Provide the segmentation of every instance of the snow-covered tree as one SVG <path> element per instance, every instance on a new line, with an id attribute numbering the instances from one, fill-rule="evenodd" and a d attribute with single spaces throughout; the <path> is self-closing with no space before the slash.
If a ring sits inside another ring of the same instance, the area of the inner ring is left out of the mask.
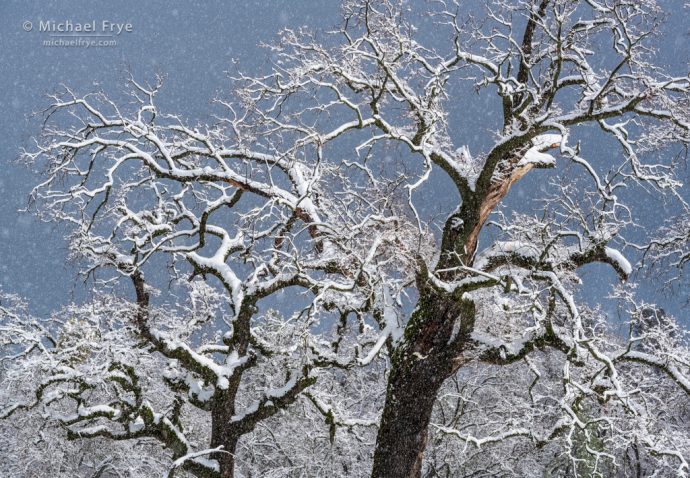
<path id="1" fill-rule="evenodd" d="M 587 310 L 582 314 L 592 319 L 586 328 L 600 349 L 613 353 L 625 349 L 632 351 L 616 361 L 620 379 L 632 390 L 624 403 L 603 394 L 601 366 L 587 356 L 575 366 L 568 364 L 568 357 L 556 350 L 548 348 L 538 350 L 511 364 L 498 366 L 475 361 L 461 368 L 442 388 L 432 416 L 425 476 L 507 476 L 541 477 L 590 476 L 613 477 L 646 476 L 687 476 L 687 451 L 690 447 L 687 430 L 687 422 L 690 409 L 686 391 L 679 387 L 663 371 L 651 369 L 643 362 L 651 356 L 687 362 L 687 334 L 667 315 L 660 321 L 649 305 L 630 305 L 630 337 L 605 333 L 607 318 L 597 310 Z M 582 422 L 578 425 L 564 420 L 561 408 L 569 392 L 563 381 L 566 367 L 573 382 L 594 384 L 572 404 L 573 419 Z"/>
<path id="2" fill-rule="evenodd" d="M 652 277 L 660 279 L 667 290 L 682 292 L 688 285 L 688 265 L 690 261 L 690 206 L 683 202 L 684 211 L 680 214 L 674 216 L 663 223 L 658 232 L 650 242 L 638 248 L 644 251 L 643 262 Z M 682 298 L 687 300 L 687 296 Z"/>
<path id="3" fill-rule="evenodd" d="M 176 475 L 214 477 L 220 474 L 217 453 L 228 453 L 223 446 L 208 448 L 219 426 L 237 434 L 231 472 L 239 470 L 241 476 L 285 476 L 292 468 L 307 467 L 297 456 L 289 456 L 289 467 L 279 446 L 290 446 L 293 439 L 309 430 L 316 448 L 327 449 L 339 428 L 344 433 L 375 430 L 377 408 L 382 400 L 383 386 L 378 387 L 379 401 L 371 394 L 362 402 L 361 391 L 371 392 L 383 381 L 383 368 L 378 366 L 343 381 L 347 363 L 340 368 L 310 370 L 309 383 L 319 381 L 318 386 L 311 387 L 299 410 L 289 414 L 290 421 L 281 416 L 297 397 L 290 375 L 304 366 L 318 367 L 305 360 L 316 347 L 304 328 L 309 326 L 295 318 L 287 320 L 271 309 L 257 318 L 252 327 L 253 339 L 264 345 L 264 355 L 254 357 L 234 395 L 238 413 L 226 424 L 218 424 L 211 408 L 218 385 L 186 364 L 183 353 L 176 358 L 158 350 L 140 331 L 133 318 L 138 316 L 138 305 L 103 294 L 87 304 L 69 306 L 55 313 L 50 321 L 33 320 L 17 297 L 3 297 L 0 325 L 3 334 L 2 377 L 0 434 L 3 452 L 0 467 L 4 476 L 172 476 Z M 222 340 L 218 326 L 209 323 L 218 317 L 220 295 L 201 282 L 194 281 L 186 301 L 151 309 L 147 320 L 183 350 L 212 367 L 214 355 L 223 353 L 207 345 Z M 344 466 L 347 461 L 324 458 L 312 461 L 308 467 L 314 471 Z M 342 348 L 349 344 L 346 334 L 341 334 Z M 269 448 L 278 439 L 278 449 Z M 360 459 L 360 467 L 370 461 Z M 193 352 L 188 343 L 197 345 Z"/>
<path id="4" fill-rule="evenodd" d="M 413 477 L 444 468 L 433 461 L 423 465 L 430 429 L 473 446 L 498 443 L 497 453 L 506 455 L 517 441 L 547 473 L 602 476 L 621 470 L 629 454 L 654 457 L 661 468 L 688 475 L 687 427 L 660 424 L 660 416 L 676 413 L 664 398 L 687 404 L 690 389 L 688 344 L 658 332 L 645 348 L 632 346 L 643 337 L 622 338 L 608 327 L 608 315 L 582 301 L 583 268 L 609 269 L 624 281 L 634 272 L 623 245 L 636 255 L 645 239 L 638 237 L 636 195 L 641 191 L 683 203 L 682 181 L 674 175 L 674 148 L 690 143 L 690 76 L 671 76 L 654 63 L 654 37 L 663 13 L 654 0 L 502 0 L 474 6 L 440 1 L 423 7 L 389 0 L 345 0 L 342 25 L 323 41 L 308 31 L 285 30 L 270 48 L 275 67 L 265 75 L 235 75 L 228 97 L 219 98 L 213 122 L 195 125 L 157 109 L 159 87 L 130 82 L 130 101 L 119 101 L 103 92 L 79 95 L 66 87 L 52 98 L 42 136 L 22 157 L 42 170 L 44 180 L 34 191 L 35 207 L 42 217 L 72 224 L 71 249 L 96 277 L 110 269 L 133 283 L 137 300 L 128 326 L 150 352 L 172 363 L 168 379 L 181 388 L 184 404 L 210 413 L 211 433 L 203 446 L 179 445 L 176 409 L 112 408 L 79 403 L 72 427 L 88 419 L 118 418 L 128 439 L 140 425 L 160 429 L 178 464 L 191 471 L 232 476 L 237 445 L 263 421 L 309 392 L 321 368 L 342 369 L 346 381 L 351 365 L 370 366 L 380 353 L 391 354 L 387 389 L 373 453 L 374 477 Z M 172 326 L 152 311 L 150 283 L 188 275 L 223 291 L 230 310 L 205 323 L 210 335 L 194 336 L 197 324 Z M 474 382 L 479 398 L 445 418 L 431 420 L 445 381 L 474 368 L 504 384 L 520 363 L 527 367 L 506 389 Z M 276 303 L 281 317 L 300 332 L 262 335 L 268 309 Z M 248 401 L 259 382 L 245 380 L 260 362 L 274 367 L 263 394 Z M 475 97 L 482 99 L 483 116 L 455 124 L 450 112 L 470 106 Z M 532 193 L 538 201 L 517 201 L 508 193 L 518 180 L 533 185 Z M 497 469 L 480 459 L 477 470 L 525 477 L 523 468 Z M 111 429 L 89 423 L 79 434 L 119 438 Z M 332 422 L 338 413 L 313 394 L 310 402 Z M 502 398 L 490 409 L 496 390 L 515 395 L 515 402 Z M 637 305 L 625 307 L 629 321 L 640 315 Z M 629 305 L 638 303 L 626 292 L 617 292 Z M 548 461 L 540 450 L 556 450 Z M 90 353 L 75 347 L 81 361 Z M 123 377 L 118 386 L 134 386 Z"/>

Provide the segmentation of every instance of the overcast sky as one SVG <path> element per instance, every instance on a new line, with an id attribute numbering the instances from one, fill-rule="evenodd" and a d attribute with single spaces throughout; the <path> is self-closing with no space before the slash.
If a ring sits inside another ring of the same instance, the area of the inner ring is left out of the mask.
<path id="1" fill-rule="evenodd" d="M 47 105 L 45 94 L 63 83 L 81 93 L 100 88 L 111 91 L 122 85 L 123 71 L 129 67 L 136 78 L 145 80 L 158 72 L 167 76 L 163 91 L 159 97 L 159 108 L 193 119 L 203 119 L 208 112 L 209 100 L 227 85 L 226 73 L 233 59 L 238 60 L 242 70 L 251 73 L 269 67 L 268 53 L 258 44 L 272 41 L 280 27 L 305 25 L 326 30 L 338 23 L 338 1 L 315 1 L 120 1 L 114 2 L 1 0 L 0 5 L 0 109 L 0 157 L 3 162 L 0 177 L 0 286 L 4 291 L 17 293 L 27 298 L 36 313 L 44 314 L 71 300 L 74 290 L 77 300 L 83 296 L 84 286 L 76 281 L 76 269 L 67 263 L 64 234 L 17 210 L 26 206 L 28 194 L 38 177 L 23 167 L 12 163 L 21 147 L 30 146 L 30 138 L 39 131 L 38 118 L 30 115 Z M 41 23 L 71 21 L 74 25 L 95 23 L 99 34 L 105 21 L 113 25 L 112 37 L 98 37 L 98 41 L 115 41 L 116 45 L 91 47 L 43 46 L 44 41 L 57 39 L 41 29 Z M 677 72 L 687 68 L 689 57 L 688 26 L 683 24 L 684 15 L 672 15 L 664 28 L 659 63 Z M 454 110 L 451 114 L 480 118 L 484 112 L 480 103 L 476 111 Z M 669 9 L 682 8 L 682 0 L 667 0 L 661 3 Z M 513 194 L 517 198 L 536 183 L 526 182 Z"/>

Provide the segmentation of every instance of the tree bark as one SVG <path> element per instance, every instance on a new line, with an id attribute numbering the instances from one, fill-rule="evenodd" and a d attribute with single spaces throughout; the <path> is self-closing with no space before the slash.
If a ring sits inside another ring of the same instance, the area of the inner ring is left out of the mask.
<path id="1" fill-rule="evenodd" d="M 416 478 L 421 476 L 423 457 L 428 435 L 428 427 L 438 391 L 444 381 L 458 369 L 463 346 L 468 339 L 474 324 L 474 308 L 472 304 L 425 288 L 420 290 L 420 301 L 406 328 L 404 339 L 393 355 L 386 400 L 377 438 L 372 474 L 372 478 Z"/>
<path id="2" fill-rule="evenodd" d="M 223 446 L 222 452 L 214 453 L 212 458 L 216 459 L 219 465 L 220 478 L 234 478 L 235 456 L 234 456 L 238 439 L 240 437 L 235 437 L 228 433 L 230 427 L 229 420 L 219 420 L 217 416 L 213 416 L 212 421 L 212 433 L 211 446 L 214 448 L 218 446 Z"/>
<path id="3" fill-rule="evenodd" d="M 232 418 L 236 411 L 236 404 L 235 399 L 240 385 L 241 373 L 235 373 L 230 379 L 228 389 L 214 397 L 211 409 L 211 447 L 215 448 L 222 445 L 222 452 L 214 453 L 212 457 L 218 461 L 220 474 L 220 478 L 234 478 L 235 454 L 237 444 L 242 434 L 238 427 L 232 423 Z"/>
<path id="4" fill-rule="evenodd" d="M 235 454 L 237 442 L 232 443 L 226 443 L 222 453 L 216 453 L 215 459 L 218 461 L 220 470 L 220 478 L 234 478 L 235 464 Z"/>

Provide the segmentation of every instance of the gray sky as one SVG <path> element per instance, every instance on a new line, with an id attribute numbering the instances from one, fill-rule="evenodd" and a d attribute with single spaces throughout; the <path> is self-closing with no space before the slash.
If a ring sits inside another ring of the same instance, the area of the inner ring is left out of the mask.
<path id="1" fill-rule="evenodd" d="M 12 163 L 21 147 L 30 145 L 30 138 L 40 130 L 38 119 L 30 114 L 47 106 L 45 95 L 63 82 L 82 94 L 100 87 L 113 92 L 122 85 L 123 71 L 127 66 L 138 80 L 147 80 L 159 71 L 167 76 L 159 101 L 159 108 L 192 119 L 203 119 L 208 112 L 209 100 L 227 85 L 226 74 L 233 58 L 239 60 L 242 70 L 251 73 L 268 67 L 267 52 L 257 46 L 262 42 L 271 42 L 281 27 L 305 25 L 327 29 L 338 22 L 338 2 L 329 0 L 315 1 L 133 1 L 129 0 L 113 2 L 3 0 L 0 4 L 0 64 L 3 72 L 0 76 L 0 118 L 2 171 L 0 178 L 0 286 L 6 292 L 14 292 L 28 298 L 35 313 L 44 314 L 71 300 L 82 296 L 85 288 L 76 281 L 76 269 L 66 263 L 66 247 L 62 232 L 39 222 L 31 215 L 19 213 L 38 178 L 23 167 Z M 101 40 L 115 40 L 118 44 L 108 47 L 85 47 L 44 46 L 42 41 L 51 39 L 49 32 L 40 32 L 40 21 L 67 21 L 78 23 L 95 21 L 99 30 L 103 21 L 132 24 L 132 31 Z M 690 53 L 686 20 L 690 12 L 686 8 L 683 14 L 672 15 L 664 28 L 659 63 L 675 72 L 687 69 Z M 530 179 L 510 193 L 518 199 L 538 183 L 539 179 Z M 682 8 L 682 0 L 668 0 L 660 2 L 670 12 Z M 467 116 L 468 110 L 459 107 L 450 111 L 460 125 Z M 484 110 L 480 102 L 469 112 L 472 117 L 481 117 Z M 655 207 L 641 202 L 640 207 Z M 599 274 L 591 273 L 593 282 Z"/>

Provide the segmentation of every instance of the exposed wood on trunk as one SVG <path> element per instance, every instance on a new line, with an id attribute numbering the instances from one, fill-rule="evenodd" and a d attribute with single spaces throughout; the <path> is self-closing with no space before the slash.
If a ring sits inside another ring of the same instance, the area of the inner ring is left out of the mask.
<path id="1" fill-rule="evenodd" d="M 467 257 L 472 258 L 476 251 L 478 241 L 478 237 L 486 221 L 491 213 L 501 201 L 505 198 L 513 184 L 526 175 L 535 166 L 530 163 L 518 168 L 514 169 L 510 175 L 503 180 L 493 183 L 479 207 L 479 218 L 466 240 L 465 247 Z"/>

